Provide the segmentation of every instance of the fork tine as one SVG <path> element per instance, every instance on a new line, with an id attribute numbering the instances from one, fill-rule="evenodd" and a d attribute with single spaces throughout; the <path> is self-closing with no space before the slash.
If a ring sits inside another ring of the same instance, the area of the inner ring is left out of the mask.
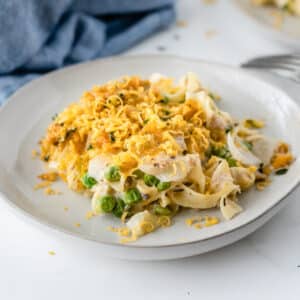
<path id="1" fill-rule="evenodd" d="M 281 55 L 265 56 L 252 59 L 246 62 L 241 65 L 242 67 L 249 68 L 264 69 L 275 73 L 279 75 L 290 79 L 296 82 L 300 83 L 300 53 L 296 53 L 292 54 L 286 55 Z"/>
<path id="2" fill-rule="evenodd" d="M 294 67 L 286 64 L 277 63 L 259 62 L 251 61 L 241 65 L 243 66 L 241 67 L 252 68 L 269 69 L 280 69 L 293 72 L 295 71 L 295 68 L 292 68 Z"/>
<path id="3" fill-rule="evenodd" d="M 274 57 L 269 57 L 271 58 L 261 59 L 263 58 L 258 58 L 248 61 L 248 63 L 267 63 L 271 64 L 276 63 L 280 63 L 287 64 L 300 67 L 300 56 L 299 58 L 293 57 L 280 58 Z"/>

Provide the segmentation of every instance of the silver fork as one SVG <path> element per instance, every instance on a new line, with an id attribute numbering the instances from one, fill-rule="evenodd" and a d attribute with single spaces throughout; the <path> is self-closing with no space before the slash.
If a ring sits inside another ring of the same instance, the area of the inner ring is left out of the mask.
<path id="1" fill-rule="evenodd" d="M 264 56 L 252 59 L 242 64 L 241 67 L 247 68 L 251 68 L 262 69 L 274 72 L 279 75 L 286 77 L 300 84 L 300 53 L 294 53 L 296 54 L 280 55 L 268 56 Z"/>

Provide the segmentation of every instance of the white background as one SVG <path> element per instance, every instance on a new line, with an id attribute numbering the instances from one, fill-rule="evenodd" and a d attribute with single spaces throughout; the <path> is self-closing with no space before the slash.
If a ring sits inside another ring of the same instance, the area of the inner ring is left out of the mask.
<path id="1" fill-rule="evenodd" d="M 14 211 L 0 201 L 0 300 L 73 299 L 179 299 L 230 299 L 234 300 L 261 299 L 300 299 L 300 202 L 298 189 L 291 197 L 289 205 L 266 225 L 255 233 L 239 242 L 222 249 L 196 257 L 174 261 L 158 262 L 137 262 L 123 261 L 101 257 L 97 252 L 97 248 L 82 249 L 80 239 L 69 240 L 59 233 L 50 233 L 25 222 L 14 215 Z M 186 21 L 187 27 L 174 26 L 167 31 L 156 35 L 130 50 L 128 54 L 145 53 L 169 53 L 217 61 L 236 65 L 248 58 L 258 55 L 291 51 L 277 42 L 273 41 L 264 35 L 227 0 L 218 0 L 216 5 L 206 6 L 199 0 L 181 0 L 178 7 L 179 19 Z M 283 80 L 279 80 L 272 76 L 262 75 L 266 79 L 280 85 L 297 98 L 298 87 Z M 209 40 L 204 33 L 212 30 L 217 32 Z M 48 250 L 55 250 L 56 256 L 49 256 Z"/>

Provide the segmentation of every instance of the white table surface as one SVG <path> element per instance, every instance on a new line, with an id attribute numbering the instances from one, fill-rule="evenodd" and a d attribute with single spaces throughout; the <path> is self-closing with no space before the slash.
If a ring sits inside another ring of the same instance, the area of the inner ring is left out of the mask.
<path id="1" fill-rule="evenodd" d="M 0 299 L 5 300 L 96 299 L 207 299 L 244 299 L 300 299 L 300 188 L 290 196 L 289 205 L 263 227 L 248 237 L 230 246 L 204 255 L 175 261 L 157 262 L 133 262 L 99 257 L 95 245 L 88 250 L 82 248 L 80 239 L 69 239 L 59 233 L 50 233 L 25 222 L 15 215 L 13 211 L 0 201 Z M 169 53 L 223 62 L 236 65 L 242 61 L 255 55 L 284 52 L 290 50 L 271 40 L 267 40 L 252 25 L 251 21 L 243 17 L 228 0 L 218 0 L 216 5 L 206 6 L 199 0 L 180 0 L 178 8 L 179 19 L 188 22 L 186 27 L 175 26 L 145 41 L 129 51 L 128 54 L 149 53 Z M 275 81 L 300 101 L 299 87 L 267 75 L 262 75 L 266 80 Z M 209 39 L 205 38 L 205 31 L 215 30 L 217 34 Z M 51 257 L 48 253 L 49 249 L 55 251 L 56 255 Z M 179 40 L 173 36 L 180 36 Z"/>

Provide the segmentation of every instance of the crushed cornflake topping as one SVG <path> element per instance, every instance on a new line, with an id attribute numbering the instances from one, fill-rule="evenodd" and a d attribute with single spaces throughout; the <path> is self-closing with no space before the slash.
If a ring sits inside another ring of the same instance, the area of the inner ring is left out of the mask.
<path id="1" fill-rule="evenodd" d="M 205 219 L 204 226 L 207 227 L 215 225 L 219 223 L 219 219 L 216 217 L 206 216 Z"/>
<path id="2" fill-rule="evenodd" d="M 270 179 L 265 179 L 267 180 L 260 181 L 256 183 L 256 189 L 260 191 L 264 190 L 266 187 L 270 185 L 271 181 Z"/>
<path id="3" fill-rule="evenodd" d="M 128 237 L 129 236 L 131 232 L 129 228 L 125 227 L 115 227 L 109 226 L 108 225 L 107 230 L 117 233 L 120 236 L 124 237 Z"/>
<path id="4" fill-rule="evenodd" d="M 202 227 L 201 223 L 196 223 L 194 226 L 195 229 L 201 229 Z"/>
<path id="5" fill-rule="evenodd" d="M 48 196 L 53 195 L 58 195 L 62 194 L 60 191 L 52 189 L 53 188 L 49 187 L 45 189 L 44 190 L 44 194 Z"/>
<path id="6" fill-rule="evenodd" d="M 69 209 L 68 207 L 64 207 L 64 211 L 66 212 L 70 210 Z"/>
<path id="7" fill-rule="evenodd" d="M 204 34 L 205 34 L 205 38 L 208 39 L 210 39 L 216 36 L 217 35 L 217 31 L 212 29 L 211 30 L 207 30 Z"/>
<path id="8" fill-rule="evenodd" d="M 176 23 L 177 26 L 180 27 L 187 27 L 187 22 L 183 20 L 178 20 Z"/>
<path id="9" fill-rule="evenodd" d="M 45 181 L 49 181 L 53 182 L 57 180 L 58 178 L 58 173 L 56 172 L 50 172 L 46 173 L 43 173 L 39 175 L 38 174 L 38 178 Z"/>
<path id="10" fill-rule="evenodd" d="M 50 250 L 49 252 L 48 250 L 48 254 L 52 256 L 56 255 L 55 251 Z"/>
<path id="11" fill-rule="evenodd" d="M 88 220 L 89 220 L 94 216 L 95 216 L 94 212 L 92 211 L 88 211 L 86 214 L 85 218 Z"/>
<path id="12" fill-rule="evenodd" d="M 190 227 L 192 227 L 196 229 L 200 229 L 204 226 L 205 227 L 207 227 L 215 225 L 219 223 L 219 219 L 217 217 L 211 216 L 204 216 L 206 217 L 198 216 L 194 216 L 196 217 L 187 218 L 185 221 L 186 225 Z"/>
<path id="13" fill-rule="evenodd" d="M 41 182 L 37 184 L 34 186 L 34 190 L 36 190 L 48 187 L 53 183 L 49 181 L 44 181 L 42 182 Z"/>
<path id="14" fill-rule="evenodd" d="M 217 0 L 202 0 L 203 3 L 207 5 L 209 5 L 216 4 Z"/>
<path id="15" fill-rule="evenodd" d="M 33 159 L 38 157 L 39 156 L 39 152 L 36 150 L 32 150 L 31 154 Z"/>
<path id="16" fill-rule="evenodd" d="M 200 222 L 204 219 L 200 216 L 194 216 L 196 217 L 187 218 L 185 221 L 186 225 L 192 227 L 196 222 Z"/>
<path id="17" fill-rule="evenodd" d="M 275 29 L 280 30 L 282 27 L 284 19 L 283 13 L 279 11 L 275 10 L 273 11 L 270 12 L 270 13 L 273 18 L 273 20 L 272 24 Z"/>
<path id="18" fill-rule="evenodd" d="M 75 223 L 74 225 L 79 228 L 81 225 L 80 223 Z"/>

